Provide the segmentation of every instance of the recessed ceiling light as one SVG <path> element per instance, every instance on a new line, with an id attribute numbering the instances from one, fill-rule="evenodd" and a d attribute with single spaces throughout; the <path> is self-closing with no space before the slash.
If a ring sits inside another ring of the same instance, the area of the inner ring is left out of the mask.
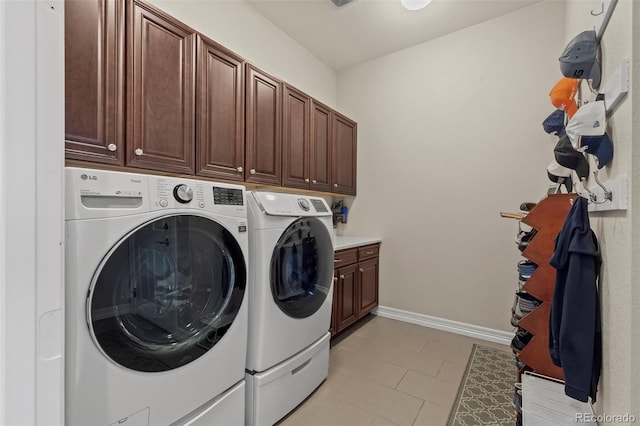
<path id="1" fill-rule="evenodd" d="M 402 5 L 408 10 L 412 11 L 416 11 L 421 9 L 427 6 L 432 0 L 400 0 Z"/>

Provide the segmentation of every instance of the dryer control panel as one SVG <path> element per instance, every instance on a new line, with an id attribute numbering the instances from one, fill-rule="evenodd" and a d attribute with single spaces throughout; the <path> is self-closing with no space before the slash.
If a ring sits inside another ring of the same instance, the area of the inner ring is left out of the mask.
<path id="1" fill-rule="evenodd" d="M 323 198 L 303 195 L 281 193 L 265 192 L 251 192 L 252 195 L 263 212 L 268 215 L 275 216 L 289 216 L 293 217 L 304 216 L 332 216 L 327 203 Z"/>

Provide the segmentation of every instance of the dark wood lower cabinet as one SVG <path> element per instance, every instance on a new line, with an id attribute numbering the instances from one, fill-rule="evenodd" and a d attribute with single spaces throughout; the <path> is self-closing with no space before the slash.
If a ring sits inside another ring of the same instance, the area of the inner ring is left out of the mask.
<path id="1" fill-rule="evenodd" d="M 336 332 L 345 328 L 355 322 L 358 318 L 358 312 L 359 304 L 357 300 L 357 273 L 356 264 L 352 264 L 336 269 L 336 288 L 334 292 L 337 296 L 338 305 L 334 299 L 334 308 L 337 309 L 335 326 Z"/>
<path id="2" fill-rule="evenodd" d="M 379 262 L 379 244 L 336 251 L 335 255 L 334 284 L 331 331 L 332 335 L 337 334 L 368 314 L 373 309 L 378 306 Z"/>
<path id="3" fill-rule="evenodd" d="M 360 284 L 360 293 L 358 311 L 358 318 L 362 317 L 368 313 L 378 305 L 378 278 L 379 274 L 378 269 L 378 257 L 359 262 L 358 267 L 358 281 Z"/>

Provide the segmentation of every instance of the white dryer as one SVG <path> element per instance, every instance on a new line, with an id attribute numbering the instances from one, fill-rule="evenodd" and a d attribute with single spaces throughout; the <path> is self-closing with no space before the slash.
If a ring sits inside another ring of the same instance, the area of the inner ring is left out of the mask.
<path id="1" fill-rule="evenodd" d="M 65 400 L 67 425 L 244 425 L 245 364 L 248 318 L 247 282 L 248 278 L 248 247 L 246 197 L 243 186 L 165 177 L 75 168 L 66 168 L 66 369 Z"/>
<path id="2" fill-rule="evenodd" d="M 267 192 L 250 192 L 247 197 L 249 226 L 251 274 L 249 289 L 249 336 L 247 358 L 247 411 L 246 424 L 251 425 L 272 425 L 288 413 L 307 397 L 327 377 L 329 352 L 334 253 L 331 212 L 325 200 L 319 197 Z"/>

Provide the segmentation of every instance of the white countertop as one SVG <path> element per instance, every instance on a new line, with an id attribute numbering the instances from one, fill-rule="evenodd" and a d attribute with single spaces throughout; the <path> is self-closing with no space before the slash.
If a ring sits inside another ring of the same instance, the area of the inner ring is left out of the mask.
<path id="1" fill-rule="evenodd" d="M 363 237 L 341 236 L 336 236 L 334 243 L 334 250 L 340 250 L 360 246 L 382 242 L 381 238 L 375 237 Z"/>

